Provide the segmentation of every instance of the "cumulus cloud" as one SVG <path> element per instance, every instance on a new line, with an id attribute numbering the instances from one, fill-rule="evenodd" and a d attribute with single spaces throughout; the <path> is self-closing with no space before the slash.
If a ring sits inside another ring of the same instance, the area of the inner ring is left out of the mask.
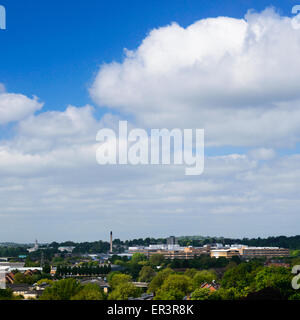
<path id="1" fill-rule="evenodd" d="M 249 12 L 243 20 L 223 17 L 204 19 L 184 28 L 175 23 L 151 31 L 136 50 L 126 52 L 126 57 L 122 63 L 115 62 L 101 66 L 100 70 L 90 91 L 93 98 L 99 105 L 111 107 L 135 116 L 139 124 L 149 127 L 195 127 L 206 128 L 206 144 L 212 146 L 232 145 L 239 146 L 272 146 L 292 145 L 299 141 L 300 133 L 298 124 L 300 119 L 300 93 L 298 89 L 300 78 L 300 62 L 298 58 L 300 50 L 300 35 L 299 30 L 294 29 L 290 18 L 279 16 L 272 8 L 260 13 Z"/>
<path id="2" fill-rule="evenodd" d="M 15 121 L 18 121 L 41 109 L 43 104 L 37 101 L 39 100 L 35 97 L 31 99 L 22 94 L 6 93 L 4 85 L 0 84 L 0 125 Z"/>

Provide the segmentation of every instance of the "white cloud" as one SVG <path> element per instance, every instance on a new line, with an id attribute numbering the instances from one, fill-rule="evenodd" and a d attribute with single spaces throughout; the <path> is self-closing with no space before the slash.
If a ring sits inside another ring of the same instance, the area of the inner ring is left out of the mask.
<path id="1" fill-rule="evenodd" d="M 254 149 L 249 152 L 249 156 L 254 159 L 261 160 L 269 160 L 273 159 L 276 155 L 276 152 L 272 149 L 260 148 L 258 149 Z"/>
<path id="2" fill-rule="evenodd" d="M 97 104 L 107 106 L 135 116 L 139 125 L 150 127 L 179 127 L 183 128 L 194 127 L 206 129 L 206 145 L 211 146 L 233 145 L 238 146 L 272 147 L 293 145 L 300 140 L 300 93 L 298 86 L 300 79 L 300 32 L 292 27 L 291 18 L 278 16 L 271 8 L 261 13 L 248 13 L 244 19 L 221 17 L 201 20 L 184 29 L 176 23 L 152 30 L 135 51 L 126 51 L 127 56 L 122 63 L 111 63 L 102 66 L 90 91 Z"/>
<path id="3" fill-rule="evenodd" d="M 39 102 L 37 98 L 35 97 L 31 99 L 21 94 L 7 93 L 4 91 L 5 89 L 3 85 L 1 85 L 0 90 L 0 125 L 15 121 L 18 121 L 39 110 L 42 108 L 43 104 Z"/>

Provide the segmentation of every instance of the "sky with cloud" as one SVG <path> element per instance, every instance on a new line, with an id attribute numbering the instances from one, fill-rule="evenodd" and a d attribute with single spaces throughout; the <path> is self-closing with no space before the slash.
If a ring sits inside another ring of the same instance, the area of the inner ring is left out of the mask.
<path id="1" fill-rule="evenodd" d="M 106 239 L 111 228 L 116 237 L 124 239 L 150 236 L 187 235 L 202 235 L 236 237 L 251 237 L 277 235 L 296 235 L 299 221 L 300 157 L 299 149 L 300 131 L 300 29 L 295 28 L 295 17 L 290 13 L 292 6 L 263 7 L 252 1 L 237 8 L 230 6 L 227 0 L 221 8 L 217 5 L 207 5 L 201 14 L 186 15 L 192 8 L 186 6 L 181 18 L 171 13 L 163 15 L 151 27 L 146 19 L 147 30 L 142 34 L 133 28 L 129 34 L 119 36 L 120 48 L 116 46 L 117 40 L 112 33 L 112 43 L 106 35 L 114 31 L 98 30 L 96 25 L 88 25 L 90 31 L 86 37 L 91 41 L 86 49 L 65 57 L 65 66 L 59 52 L 48 53 L 48 60 L 32 62 L 30 56 L 25 57 L 24 72 L 16 71 L 12 62 L 17 53 L 13 52 L 9 64 L 0 69 L 0 209 L 1 241 L 31 242 L 36 237 L 42 242 L 68 240 L 80 241 Z M 128 120 L 132 128 L 205 128 L 205 170 L 201 176 L 185 176 L 184 166 L 101 166 L 96 163 L 97 131 L 102 128 L 117 128 L 119 120 Z M 8 46 L 0 56 L 2 62 L 12 48 L 9 40 L 11 31 L 13 39 L 19 33 L 12 27 L 0 35 Z M 99 57 L 83 56 L 83 52 L 93 50 L 92 42 L 98 39 L 104 46 L 96 46 L 94 52 L 99 51 Z M 69 33 L 70 45 L 78 31 L 66 29 Z M 55 60 L 58 69 L 65 68 L 65 72 L 56 77 Z M 47 48 L 41 47 L 34 55 L 42 55 Z M 73 58 L 85 62 L 76 67 Z M 69 19 L 75 19 L 74 14 L 70 10 Z M 130 13 L 135 17 L 139 10 Z M 140 16 L 135 22 L 141 25 Z M 27 68 L 32 64 L 32 74 Z"/>

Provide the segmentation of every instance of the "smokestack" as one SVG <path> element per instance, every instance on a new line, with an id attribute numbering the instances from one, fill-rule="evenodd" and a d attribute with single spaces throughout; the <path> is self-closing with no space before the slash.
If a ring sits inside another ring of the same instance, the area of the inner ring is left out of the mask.
<path id="1" fill-rule="evenodd" d="M 111 230 L 110 235 L 110 251 L 112 254 L 113 250 L 113 234 Z"/>

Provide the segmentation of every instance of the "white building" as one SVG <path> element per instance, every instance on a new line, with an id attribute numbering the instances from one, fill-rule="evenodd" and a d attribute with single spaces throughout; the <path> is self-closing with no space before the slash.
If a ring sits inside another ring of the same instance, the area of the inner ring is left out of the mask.
<path id="1" fill-rule="evenodd" d="M 58 247 L 58 250 L 61 252 L 65 252 L 72 253 L 75 248 L 74 246 L 68 246 L 64 247 Z"/>
<path id="2" fill-rule="evenodd" d="M 30 248 L 26 250 L 29 252 L 29 253 L 37 251 L 39 248 L 38 242 L 39 241 L 35 240 L 35 244 L 33 248 Z"/>

